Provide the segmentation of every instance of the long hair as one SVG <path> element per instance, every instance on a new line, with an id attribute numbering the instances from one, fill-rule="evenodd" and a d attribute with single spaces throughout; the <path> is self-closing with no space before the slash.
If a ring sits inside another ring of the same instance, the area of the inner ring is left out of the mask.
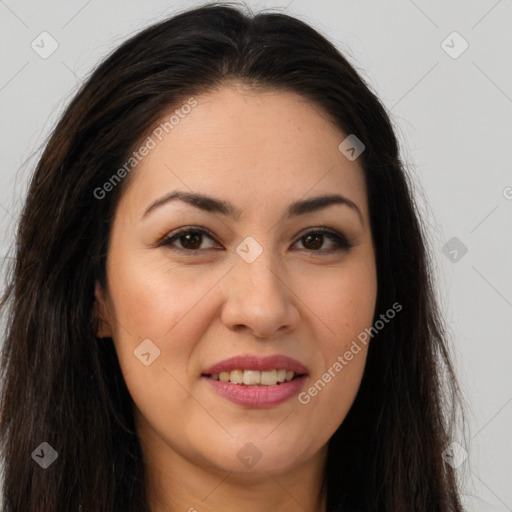
<path id="1" fill-rule="evenodd" d="M 148 512 L 144 486 L 144 464 L 132 412 L 133 402 L 127 390 L 111 339 L 97 339 L 94 317 L 94 281 L 105 285 L 108 239 L 116 206 L 130 175 L 102 199 L 95 192 L 122 166 L 166 110 L 192 96 L 211 91 L 234 79 L 257 88 L 293 92 L 313 103 L 345 134 L 355 134 L 366 147 L 359 160 L 366 180 L 372 236 L 375 243 L 378 286 L 375 320 L 397 301 L 403 310 L 371 340 L 361 385 L 350 412 L 330 440 L 324 476 L 328 511 L 395 512 L 460 512 L 459 483 L 454 469 L 443 461 L 442 452 L 450 443 L 456 412 L 462 402 L 450 358 L 446 330 L 438 308 L 427 239 L 399 153 L 399 145 L 388 115 L 375 94 L 333 44 L 303 21 L 281 13 L 248 13 L 230 4 L 209 4 L 179 13 L 144 30 L 124 42 L 93 71 L 64 112 L 48 140 L 32 177 L 16 235 L 16 252 L 0 306 L 6 322 L 1 368 L 0 446 L 4 470 L 2 493 L 4 512 Z M 35 462 L 45 442 L 57 452 L 57 460 L 45 469 Z"/>

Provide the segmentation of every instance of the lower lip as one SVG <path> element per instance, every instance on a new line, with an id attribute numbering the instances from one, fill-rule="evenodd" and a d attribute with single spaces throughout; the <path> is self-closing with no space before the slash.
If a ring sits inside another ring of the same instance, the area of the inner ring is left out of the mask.
<path id="1" fill-rule="evenodd" d="M 288 400 L 298 393 L 302 387 L 308 375 L 304 375 L 293 380 L 278 385 L 268 386 L 253 386 L 239 385 L 227 382 L 218 381 L 203 376 L 218 394 L 237 404 L 253 408 L 263 408 L 278 405 Z"/>

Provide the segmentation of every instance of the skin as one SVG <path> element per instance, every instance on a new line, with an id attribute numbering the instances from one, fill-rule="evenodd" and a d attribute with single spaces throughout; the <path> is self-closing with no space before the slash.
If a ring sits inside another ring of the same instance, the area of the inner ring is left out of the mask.
<path id="1" fill-rule="evenodd" d="M 360 163 L 345 158 L 337 148 L 345 137 L 315 105 L 290 92 L 253 90 L 241 84 L 231 84 L 195 97 L 198 103 L 136 167 L 117 207 L 108 249 L 106 290 L 96 285 L 100 337 L 112 337 L 129 392 L 135 403 L 135 419 L 147 469 L 147 492 L 153 511 L 207 511 L 286 512 L 301 510 L 321 512 L 325 509 L 325 494 L 320 491 L 328 441 L 344 419 L 358 391 L 368 348 L 361 344 L 362 350 L 306 405 L 295 397 L 280 405 L 259 409 L 234 404 L 216 393 L 200 374 L 213 364 L 238 354 L 274 355 L 282 354 L 295 358 L 310 368 L 305 391 L 343 354 L 362 331 L 372 325 L 377 292 L 377 280 L 364 177 Z M 229 202 L 243 211 L 240 219 L 203 211 L 180 201 L 167 202 L 141 219 L 143 212 L 155 200 L 174 190 L 207 194 Z M 294 201 L 334 193 L 342 194 L 357 205 L 363 218 L 346 205 L 335 205 L 291 219 L 284 218 L 285 209 Z M 177 239 L 172 246 L 157 247 L 158 241 L 185 225 L 207 228 L 213 238 Z M 327 237 L 306 241 L 303 235 L 323 225 L 344 235 L 355 246 L 330 252 L 337 245 Z M 251 264 L 236 253 L 236 248 L 248 235 L 256 239 L 264 252 Z M 144 339 L 151 339 L 161 354 L 147 367 L 133 353 Z M 250 441 L 262 456 L 251 468 L 242 464 L 236 453 Z M 189 248 L 189 255 L 171 250 Z"/>

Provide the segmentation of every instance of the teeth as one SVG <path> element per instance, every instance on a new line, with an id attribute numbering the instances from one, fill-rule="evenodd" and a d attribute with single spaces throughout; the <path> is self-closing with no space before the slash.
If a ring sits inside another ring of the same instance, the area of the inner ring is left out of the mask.
<path id="1" fill-rule="evenodd" d="M 287 381 L 291 381 L 295 375 L 295 372 L 283 369 L 262 371 L 250 370 L 232 370 L 230 373 L 226 371 L 210 375 L 213 380 L 219 380 L 223 382 L 230 382 L 234 384 L 245 385 L 263 385 L 270 386 Z"/>
<path id="2" fill-rule="evenodd" d="M 259 382 L 263 385 L 276 385 L 278 381 L 277 380 L 277 370 L 272 370 L 268 371 L 262 371 L 261 374 L 261 382 Z"/>
<path id="3" fill-rule="evenodd" d="M 243 380 L 243 371 L 241 370 L 234 370 L 229 373 L 229 380 L 231 383 L 238 384 L 242 384 Z"/>
<path id="4" fill-rule="evenodd" d="M 259 385 L 261 380 L 261 372 L 257 371 L 250 370 L 246 370 L 242 372 L 243 374 L 242 380 L 243 384 L 248 385 Z M 230 379 L 232 383 L 239 383 L 234 381 L 233 382 L 232 378 Z M 230 373 L 233 374 L 233 372 Z"/>

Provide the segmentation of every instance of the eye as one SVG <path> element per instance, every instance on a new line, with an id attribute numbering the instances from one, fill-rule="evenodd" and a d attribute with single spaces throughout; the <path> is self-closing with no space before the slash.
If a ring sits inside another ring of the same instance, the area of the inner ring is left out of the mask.
<path id="1" fill-rule="evenodd" d="M 344 235 L 335 231 L 321 227 L 309 231 L 301 236 L 295 243 L 301 242 L 307 252 L 330 253 L 343 250 L 348 250 L 353 246 Z M 216 241 L 207 230 L 199 227 L 185 227 L 171 234 L 163 239 L 158 245 L 159 247 L 164 246 L 172 250 L 180 252 L 200 252 L 203 239 L 205 237 L 214 242 Z M 326 239 L 330 240 L 333 245 L 330 249 L 321 249 Z M 210 246 L 202 249 L 211 249 L 215 247 Z M 174 245 L 177 241 L 182 247 Z"/>
<path id="2" fill-rule="evenodd" d="M 174 242 L 177 241 L 181 244 L 181 247 L 169 247 L 170 249 L 183 252 L 190 251 L 197 251 L 201 245 L 202 237 L 206 237 L 214 241 L 213 237 L 205 229 L 193 227 L 186 227 L 188 228 L 183 228 L 163 239 L 159 244 L 159 246 L 173 246 Z"/>
<path id="3" fill-rule="evenodd" d="M 311 252 L 330 253 L 342 250 L 348 250 L 354 245 L 349 242 L 345 236 L 340 233 L 324 228 L 317 228 L 302 235 L 296 243 L 301 242 L 305 248 Z M 323 250 L 319 250 L 323 245 L 326 238 L 330 240 L 334 245 L 331 249 Z"/>

